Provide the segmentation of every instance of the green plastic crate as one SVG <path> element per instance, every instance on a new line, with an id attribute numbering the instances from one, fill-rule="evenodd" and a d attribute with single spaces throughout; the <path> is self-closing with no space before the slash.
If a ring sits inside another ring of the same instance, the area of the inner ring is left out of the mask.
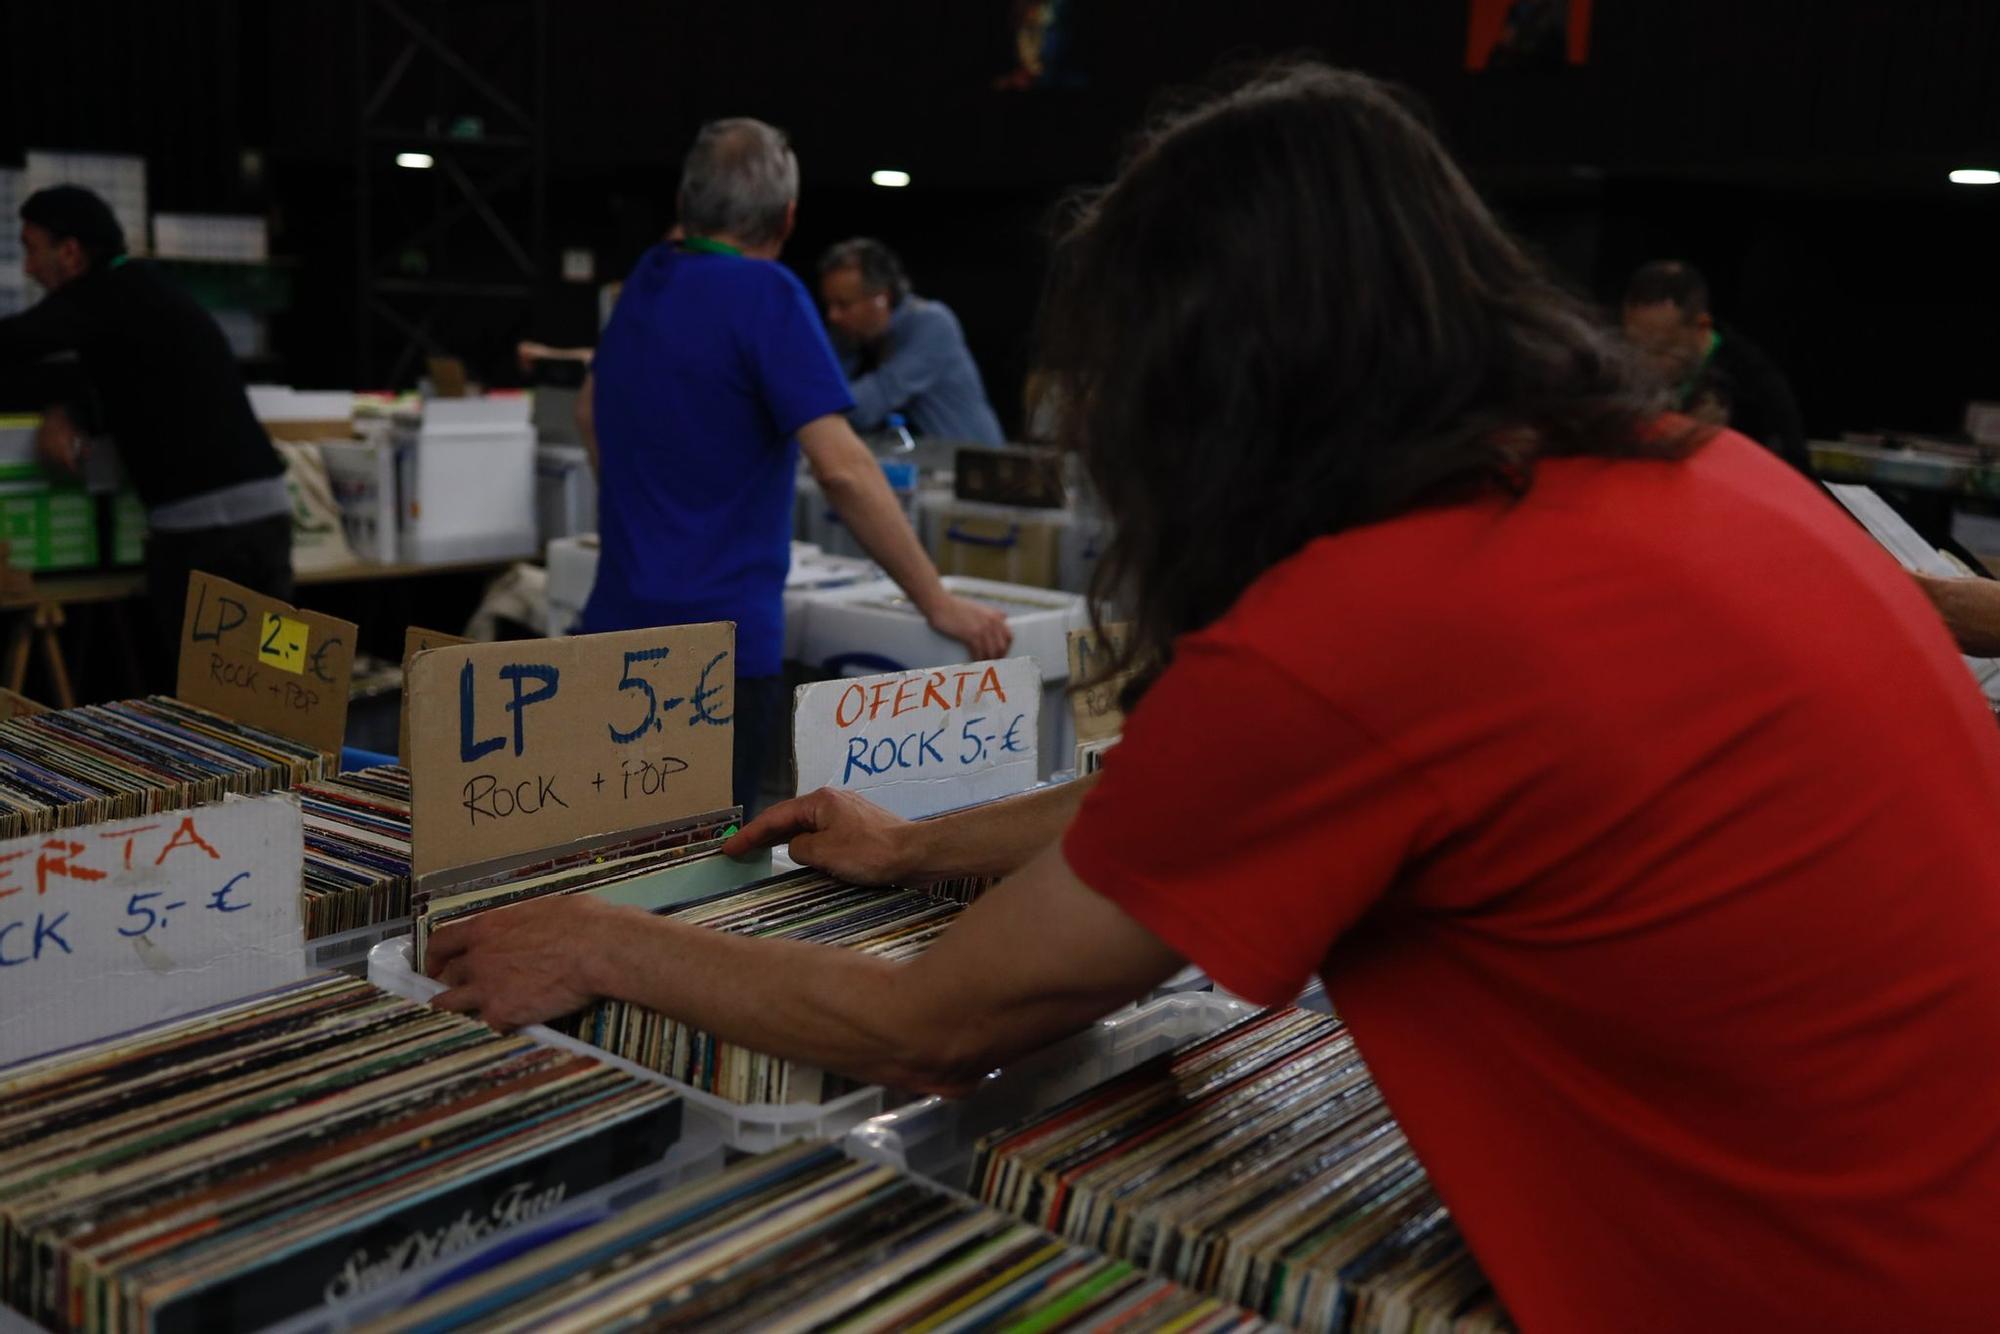
<path id="1" fill-rule="evenodd" d="M 36 572 L 95 568 L 100 561 L 97 503 L 79 486 L 55 484 L 41 477 L 19 477 L 19 469 L 0 469 L 0 534 L 10 545 L 9 563 L 15 567 Z"/>

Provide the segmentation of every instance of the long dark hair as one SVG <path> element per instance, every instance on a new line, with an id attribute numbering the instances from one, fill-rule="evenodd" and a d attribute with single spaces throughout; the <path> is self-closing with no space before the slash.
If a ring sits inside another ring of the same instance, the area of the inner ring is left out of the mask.
<path id="1" fill-rule="evenodd" d="M 1132 703 L 1170 658 L 1173 639 L 1217 619 L 1259 575 L 1309 542 L 1480 486 L 1525 490 L 1537 456 L 1676 454 L 1692 444 L 1642 428 L 1660 406 L 1642 371 L 1592 312 L 1549 279 L 1494 218 L 1430 131 L 1387 85 L 1362 74 L 1288 63 L 1165 121 L 1143 138 L 1112 186 L 1083 202 L 1057 243 L 1042 318 L 1043 359 L 1057 388 L 1058 439 L 1081 452 L 1116 531 L 1092 590 L 1098 607 L 1115 597 L 1134 622 L 1126 653 L 1106 673 L 1139 669 L 1125 696 Z"/>

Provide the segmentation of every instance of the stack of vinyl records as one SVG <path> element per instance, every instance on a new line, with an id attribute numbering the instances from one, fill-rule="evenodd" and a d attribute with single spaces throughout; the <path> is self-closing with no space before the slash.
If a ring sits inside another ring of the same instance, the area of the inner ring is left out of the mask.
<path id="1" fill-rule="evenodd" d="M 302 911 L 308 939 L 396 920 L 410 914 L 410 784 L 407 769 L 383 765 L 300 785 L 305 854 Z"/>
<path id="2" fill-rule="evenodd" d="M 1083 1249 L 886 1168 L 854 1163 L 825 1145 L 802 1145 L 743 1161 L 717 1177 L 670 1192 L 433 1294 L 365 1329 L 376 1331 L 666 1329 L 1017 1330 L 1170 1330 L 1206 1333 L 1266 1328 L 1248 1313 Z"/>
<path id="3" fill-rule="evenodd" d="M 980 1140 L 971 1177 L 980 1198 L 1061 1235 L 1302 1330 L 1485 1333 L 1512 1327 L 1425 1175 L 1341 1023 L 1325 1016 L 1291 1009 L 1264 1012 Z"/>
<path id="4" fill-rule="evenodd" d="M 963 910 L 961 904 L 914 891 L 859 887 L 812 870 L 799 870 L 745 888 L 655 910 L 661 915 L 710 929 L 760 937 L 832 944 L 896 961 L 920 954 Z M 741 1103 L 817 1103 L 854 1089 L 853 1081 L 733 1044 L 642 1007 L 606 999 L 550 1026 L 693 1087 Z"/>
<path id="5" fill-rule="evenodd" d="M 551 853 L 500 867 L 426 875 L 412 890 L 414 964 L 420 971 L 424 967 L 430 934 L 453 921 L 548 895 L 589 892 L 615 901 L 657 907 L 667 874 L 699 861 L 725 871 L 738 865 L 714 855 L 740 820 L 740 810 L 731 808 L 621 839 Z"/>
<path id="6" fill-rule="evenodd" d="M 365 983 L 331 974 L 0 1072 L 0 1293 L 9 1305 L 53 1330 L 183 1331 L 255 1327 L 380 1285 L 414 1263 L 450 1252 L 662 1158 L 679 1136 L 681 1104 L 671 1091 L 577 1054 L 495 1034 L 477 1023 L 388 996 Z"/>
<path id="7" fill-rule="evenodd" d="M 235 794 L 258 795 L 324 776 L 328 760 L 312 747 L 162 696 L 19 717 L 0 723 L 0 839 L 183 808 Z"/>

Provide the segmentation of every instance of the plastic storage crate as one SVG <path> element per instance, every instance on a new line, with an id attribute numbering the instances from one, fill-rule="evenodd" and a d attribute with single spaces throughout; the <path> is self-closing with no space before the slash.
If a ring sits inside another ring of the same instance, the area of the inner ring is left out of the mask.
<path id="1" fill-rule="evenodd" d="M 24 475 L 19 467 L 0 468 L 0 534 L 10 545 L 10 564 L 33 572 L 93 568 L 100 562 L 97 502 L 81 486 L 70 485 L 57 486 L 36 475 Z"/>
<path id="2" fill-rule="evenodd" d="M 740 1104 L 700 1090 L 538 1024 L 521 1030 L 538 1042 L 586 1054 L 636 1076 L 669 1087 L 684 1098 L 688 1122 L 702 1119 L 718 1129 L 723 1143 L 738 1151 L 759 1152 L 806 1139 L 836 1139 L 891 1105 L 889 1092 L 879 1085 L 867 1086 L 822 1104 Z M 409 938 L 383 941 L 368 953 L 368 980 L 394 994 L 425 1001 L 444 989 L 442 984 L 414 972 Z"/>
<path id="3" fill-rule="evenodd" d="M 990 1077 L 964 1100 L 930 1097 L 867 1121 L 849 1134 L 843 1145 L 852 1156 L 909 1170 L 957 1190 L 964 1190 L 975 1144 L 983 1134 L 1059 1103 L 1179 1045 L 1214 1032 L 1258 1011 L 1251 1003 L 1222 995 L 1196 992 L 1163 997 L 1105 1018 L 1091 1027 Z"/>

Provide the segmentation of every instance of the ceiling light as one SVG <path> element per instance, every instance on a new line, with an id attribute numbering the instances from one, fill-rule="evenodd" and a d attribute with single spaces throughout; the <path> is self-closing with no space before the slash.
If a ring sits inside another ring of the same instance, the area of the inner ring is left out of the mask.
<path id="1" fill-rule="evenodd" d="M 2000 184 L 2000 170 L 1977 168 L 1963 168 L 1953 170 L 1948 174 L 1951 183 L 1963 185 L 1993 185 Z"/>
<path id="2" fill-rule="evenodd" d="M 874 185 L 887 188 L 899 188 L 908 186 L 912 181 L 908 172 L 892 169 L 875 170 L 870 177 Z"/>
<path id="3" fill-rule="evenodd" d="M 429 154 L 416 152 L 399 152 L 396 157 L 396 164 L 400 167 L 414 169 L 427 169 L 433 167 L 434 163 L 433 157 Z"/>

